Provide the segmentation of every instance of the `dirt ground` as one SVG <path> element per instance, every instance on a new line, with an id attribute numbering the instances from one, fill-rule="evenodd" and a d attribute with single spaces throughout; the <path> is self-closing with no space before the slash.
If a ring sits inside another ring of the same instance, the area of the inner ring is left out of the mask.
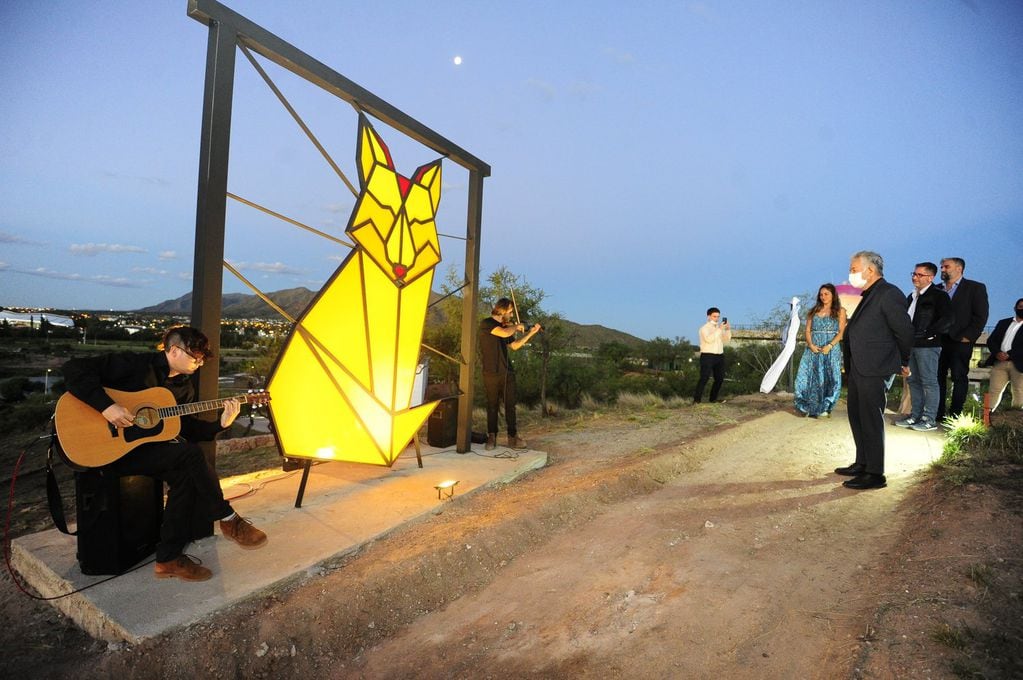
<path id="1" fill-rule="evenodd" d="M 950 486 L 911 469 L 890 464 L 889 487 L 864 493 L 844 489 L 830 469 L 851 460 L 849 429 L 794 416 L 784 398 L 755 395 L 717 404 L 568 418 L 528 431 L 531 447 L 550 452 L 550 466 L 510 484 L 456 499 L 437 513 L 331 563 L 196 624 L 137 646 L 111 645 L 90 640 L 49 606 L 18 594 L 8 574 L 3 574 L 0 674 L 10 677 L 653 678 L 892 678 L 1021 677 L 1023 630 L 1020 470 L 1005 471 L 1016 483 Z"/>

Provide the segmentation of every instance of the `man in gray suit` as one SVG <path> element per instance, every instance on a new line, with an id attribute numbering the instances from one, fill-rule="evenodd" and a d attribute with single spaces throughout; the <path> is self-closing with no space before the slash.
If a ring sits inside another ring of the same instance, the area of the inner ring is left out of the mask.
<path id="1" fill-rule="evenodd" d="M 849 280 L 852 285 L 862 290 L 862 297 L 846 328 L 844 344 L 848 390 L 848 416 L 856 448 L 856 458 L 854 464 L 834 470 L 837 474 L 853 476 L 842 485 L 854 489 L 880 488 L 886 486 L 884 471 L 886 380 L 895 373 L 909 377 L 909 363 L 914 341 L 914 327 L 907 313 L 907 302 L 902 292 L 883 278 L 883 259 L 878 253 L 861 251 L 851 257 Z"/>

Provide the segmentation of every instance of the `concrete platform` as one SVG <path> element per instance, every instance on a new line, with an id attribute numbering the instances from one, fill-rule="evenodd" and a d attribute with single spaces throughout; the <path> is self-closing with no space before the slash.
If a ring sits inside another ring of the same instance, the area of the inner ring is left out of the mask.
<path id="1" fill-rule="evenodd" d="M 423 447 L 423 469 L 417 467 L 414 451 L 406 451 L 390 468 L 335 462 L 314 465 L 310 473 L 301 509 L 294 506 L 302 471 L 283 473 L 278 470 L 224 480 L 225 494 L 239 513 L 267 532 L 270 542 L 261 549 L 245 551 L 218 535 L 189 544 L 185 552 L 201 559 L 215 574 L 206 582 L 188 583 L 175 579 L 154 579 L 151 564 L 52 603 L 93 636 L 103 640 L 137 642 L 202 619 L 219 610 L 302 572 L 315 573 L 318 564 L 356 550 L 363 544 L 481 488 L 510 481 L 547 463 L 547 453 L 521 450 L 516 457 L 495 457 Z M 16 539 L 12 543 L 12 564 L 25 580 L 44 597 L 75 591 L 109 577 L 82 575 L 76 559 L 76 539 L 54 529 Z M 448 479 L 458 480 L 452 500 L 439 500 L 435 484 Z M 174 603 L 173 607 L 152 607 L 154 601 Z M 500 447 L 492 453 L 508 456 L 513 452 Z"/>

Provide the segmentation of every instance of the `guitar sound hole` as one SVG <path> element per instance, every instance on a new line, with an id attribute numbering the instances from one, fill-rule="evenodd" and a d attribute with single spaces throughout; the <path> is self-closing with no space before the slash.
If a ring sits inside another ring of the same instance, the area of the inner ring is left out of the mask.
<path id="1" fill-rule="evenodd" d="M 134 423 L 135 426 L 145 429 L 149 429 L 155 426 L 159 421 L 159 417 L 156 408 L 144 407 L 135 412 Z"/>

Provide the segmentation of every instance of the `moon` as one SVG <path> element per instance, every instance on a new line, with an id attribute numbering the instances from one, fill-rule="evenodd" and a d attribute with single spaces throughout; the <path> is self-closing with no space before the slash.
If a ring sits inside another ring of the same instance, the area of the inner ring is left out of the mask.
<path id="1" fill-rule="evenodd" d="M 460 56 L 455 56 L 453 59 L 453 64 L 457 66 L 462 64 L 462 57 Z"/>

